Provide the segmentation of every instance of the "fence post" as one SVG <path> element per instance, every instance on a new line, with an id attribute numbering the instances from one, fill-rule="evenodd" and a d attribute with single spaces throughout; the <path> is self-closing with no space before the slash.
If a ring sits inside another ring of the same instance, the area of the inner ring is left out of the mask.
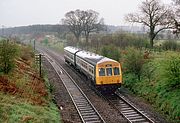
<path id="1" fill-rule="evenodd" d="M 39 57 L 39 67 L 40 77 L 42 77 L 41 72 L 42 74 L 41 70 L 41 66 L 42 58 L 41 59 L 42 56 L 40 52 Z"/>
<path id="2" fill-rule="evenodd" d="M 35 38 L 33 44 L 34 42 L 34 52 L 35 50 Z"/>

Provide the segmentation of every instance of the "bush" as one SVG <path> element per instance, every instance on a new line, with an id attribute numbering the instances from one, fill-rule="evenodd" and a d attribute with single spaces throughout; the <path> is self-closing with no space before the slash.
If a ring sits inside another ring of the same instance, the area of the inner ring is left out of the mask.
<path id="1" fill-rule="evenodd" d="M 24 60 L 26 61 L 30 60 L 34 57 L 34 53 L 32 47 L 30 46 L 26 47 L 22 47 L 23 52 L 22 52 L 20 57 Z"/>
<path id="2" fill-rule="evenodd" d="M 1 41 L 0 44 L 0 68 L 2 69 L 3 73 L 7 74 L 12 70 L 15 65 L 15 57 L 16 57 L 18 52 L 17 51 L 17 46 L 13 43 L 8 40 L 10 39 L 6 39 L 5 41 L 5 39 Z"/>
<path id="3" fill-rule="evenodd" d="M 156 68 L 154 64 L 152 63 L 154 62 L 149 62 L 145 64 L 144 63 L 143 70 L 143 75 L 147 78 L 149 82 L 153 79 L 152 78 L 154 75 Z"/>
<path id="4" fill-rule="evenodd" d="M 179 49 L 180 49 L 180 47 L 176 41 L 172 41 L 171 40 L 163 42 L 162 47 L 164 50 L 171 50 L 175 51 Z"/>
<path id="5" fill-rule="evenodd" d="M 136 77 L 137 75 L 138 80 L 140 80 L 142 72 L 143 65 L 145 61 L 143 57 L 143 53 L 141 51 L 131 47 L 132 48 L 127 48 L 127 54 L 123 57 L 125 58 L 125 62 L 124 63 L 126 68 L 128 72 L 133 73 Z"/>
<path id="6" fill-rule="evenodd" d="M 165 72 L 166 70 L 165 74 L 167 77 L 167 86 L 168 84 L 169 88 L 173 89 L 178 88 L 180 87 L 180 55 L 171 54 L 171 55 L 168 59 L 166 64 L 168 65 L 165 67 Z"/>
<path id="7" fill-rule="evenodd" d="M 101 50 L 101 54 L 106 57 L 113 59 L 117 61 L 119 61 L 120 56 L 120 52 L 117 47 L 113 46 L 115 45 L 110 45 L 108 46 L 104 46 Z"/>

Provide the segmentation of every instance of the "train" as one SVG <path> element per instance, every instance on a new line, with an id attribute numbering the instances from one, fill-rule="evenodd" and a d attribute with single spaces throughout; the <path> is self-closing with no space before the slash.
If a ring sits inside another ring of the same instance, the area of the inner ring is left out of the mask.
<path id="1" fill-rule="evenodd" d="M 87 78 L 91 80 L 91 84 L 92 84 L 98 89 L 102 91 L 114 92 L 116 90 L 120 87 L 121 87 L 122 81 L 122 68 L 120 63 L 114 60 L 97 54 L 87 51 L 75 47 L 69 46 L 68 46 L 64 48 L 64 56 L 65 62 L 71 65 L 84 74 Z"/>

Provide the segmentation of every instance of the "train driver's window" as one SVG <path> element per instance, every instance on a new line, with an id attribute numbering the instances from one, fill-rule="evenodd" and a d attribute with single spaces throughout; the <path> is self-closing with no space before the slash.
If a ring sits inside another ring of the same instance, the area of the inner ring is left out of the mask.
<path id="1" fill-rule="evenodd" d="M 99 68 L 99 76 L 105 76 L 105 69 L 103 68 Z"/>
<path id="2" fill-rule="evenodd" d="M 112 76 L 112 68 L 106 68 L 107 77 L 108 76 Z"/>
<path id="3" fill-rule="evenodd" d="M 119 68 L 118 67 L 114 67 L 114 75 L 120 75 Z"/>

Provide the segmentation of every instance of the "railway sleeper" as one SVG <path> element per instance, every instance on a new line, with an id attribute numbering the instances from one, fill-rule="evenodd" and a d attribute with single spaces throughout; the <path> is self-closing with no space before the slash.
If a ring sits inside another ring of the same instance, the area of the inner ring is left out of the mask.
<path id="1" fill-rule="evenodd" d="M 95 111 L 93 110 L 84 110 L 86 111 L 81 111 L 81 113 L 91 113 Z"/>
<path id="2" fill-rule="evenodd" d="M 94 112 L 90 112 L 92 113 L 83 113 L 82 116 L 91 115 L 97 114 Z"/>
<path id="3" fill-rule="evenodd" d="M 122 108 L 121 111 L 125 110 L 129 110 L 133 108 L 128 107 L 126 108 Z"/>
<path id="4" fill-rule="evenodd" d="M 135 111 L 131 109 L 129 110 L 121 111 L 122 113 L 133 112 Z"/>
<path id="5" fill-rule="evenodd" d="M 99 118 L 96 114 L 94 115 L 88 115 L 82 117 L 84 118 L 98 118 L 99 120 Z"/>
<path id="6" fill-rule="evenodd" d="M 132 120 L 129 121 L 133 122 L 138 122 L 147 121 L 144 119 L 136 119 Z"/>
<path id="7" fill-rule="evenodd" d="M 83 107 L 88 106 L 90 104 L 86 101 L 84 102 L 76 102 L 76 105 Z"/>
<path id="8" fill-rule="evenodd" d="M 127 117 L 136 116 L 140 115 L 138 114 L 128 114 L 130 115 L 126 114 Z"/>
<path id="9" fill-rule="evenodd" d="M 102 123 L 101 120 L 91 120 L 93 121 L 89 120 L 91 121 L 84 121 L 87 123 Z"/>
<path id="10" fill-rule="evenodd" d="M 133 111 L 135 112 L 129 112 L 123 113 L 124 115 L 137 114 L 137 112 Z"/>
<path id="11" fill-rule="evenodd" d="M 85 121 L 100 121 L 99 117 L 93 117 L 91 118 L 85 118 Z"/>
<path id="12" fill-rule="evenodd" d="M 90 106 L 77 106 L 81 109 L 90 109 L 91 108 L 92 110 L 92 107 Z"/>
<path id="13" fill-rule="evenodd" d="M 140 116 L 129 117 L 128 115 L 128 119 L 131 119 L 129 120 L 134 119 L 141 119 L 139 118 L 144 119 L 143 117 L 139 115 Z"/>
<path id="14" fill-rule="evenodd" d="M 83 109 L 79 108 L 80 110 L 80 111 L 93 110 L 92 108 L 81 108 Z"/>

